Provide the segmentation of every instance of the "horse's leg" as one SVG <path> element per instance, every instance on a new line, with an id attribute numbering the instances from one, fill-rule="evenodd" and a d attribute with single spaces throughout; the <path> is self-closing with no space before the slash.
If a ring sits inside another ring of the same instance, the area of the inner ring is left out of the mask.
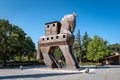
<path id="1" fill-rule="evenodd" d="M 47 67 L 52 68 L 52 61 L 49 55 L 49 52 L 50 46 L 46 46 L 48 47 L 41 47 L 41 51 L 44 59 L 44 61 Z"/>
<path id="2" fill-rule="evenodd" d="M 37 52 L 37 59 L 40 59 L 40 51 L 38 47 Z"/>
<path id="3" fill-rule="evenodd" d="M 38 45 L 37 49 L 38 47 L 37 52 L 37 59 L 40 59 L 40 50 L 39 43 L 38 41 Z"/>
<path id="4" fill-rule="evenodd" d="M 50 47 L 49 54 L 50 57 L 52 61 L 52 67 L 54 68 L 58 68 L 59 66 L 58 62 L 54 55 L 54 54 L 56 47 Z"/>
<path id="5" fill-rule="evenodd" d="M 44 59 L 44 61 L 47 66 L 47 67 L 52 68 L 58 68 L 57 64 L 55 62 L 52 49 L 51 50 L 50 46 L 46 46 L 48 47 L 41 47 L 41 51 Z"/>
<path id="6" fill-rule="evenodd" d="M 65 58 L 66 63 L 68 68 L 71 69 L 75 69 L 79 68 L 79 66 L 77 60 L 76 61 L 75 57 L 72 52 L 72 47 L 69 45 L 61 45 L 59 46 Z"/>
<path id="7" fill-rule="evenodd" d="M 43 59 L 43 56 L 41 52 L 39 44 L 38 43 L 37 55 L 37 59 Z"/>

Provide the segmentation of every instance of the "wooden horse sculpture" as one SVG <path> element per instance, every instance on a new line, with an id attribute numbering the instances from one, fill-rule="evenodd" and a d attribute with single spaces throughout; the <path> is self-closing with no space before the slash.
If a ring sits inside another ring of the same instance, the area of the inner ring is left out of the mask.
<path id="1" fill-rule="evenodd" d="M 74 41 L 74 37 L 73 32 L 75 28 L 76 20 L 76 14 L 68 14 L 70 15 L 66 15 L 63 17 L 61 22 L 56 21 L 54 22 L 46 23 L 46 32 L 45 36 L 41 37 L 38 42 L 38 48 L 37 57 L 39 60 L 40 56 L 41 55 L 42 55 L 44 59 L 45 64 L 49 67 L 52 68 L 58 68 L 59 66 L 58 61 L 55 59 L 54 54 L 55 49 L 58 47 L 60 48 L 65 58 L 65 63 L 66 61 L 67 68 L 71 69 L 75 69 L 79 68 L 78 62 L 77 61 L 75 57 L 74 56 L 72 49 L 72 45 Z"/>

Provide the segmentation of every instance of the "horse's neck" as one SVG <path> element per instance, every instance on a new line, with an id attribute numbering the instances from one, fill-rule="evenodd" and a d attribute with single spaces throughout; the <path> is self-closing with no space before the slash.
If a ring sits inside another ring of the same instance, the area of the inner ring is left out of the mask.
<path id="1" fill-rule="evenodd" d="M 69 25 L 67 20 L 61 22 L 62 24 L 62 28 L 70 30 L 69 29 Z"/>
<path id="2" fill-rule="evenodd" d="M 63 33 L 67 34 L 71 34 L 70 29 L 70 27 L 68 21 L 63 21 L 61 22 L 62 24 L 60 33 L 65 34 Z"/>

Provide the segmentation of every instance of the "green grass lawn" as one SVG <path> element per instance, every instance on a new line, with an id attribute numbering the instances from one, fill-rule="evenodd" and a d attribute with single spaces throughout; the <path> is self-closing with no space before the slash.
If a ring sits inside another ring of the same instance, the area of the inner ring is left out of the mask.
<path id="1" fill-rule="evenodd" d="M 85 65 L 94 65 L 97 66 L 95 65 L 100 66 L 103 64 L 101 63 L 99 63 L 89 62 L 83 62 L 85 63 L 81 63 L 79 64 L 84 66 Z"/>

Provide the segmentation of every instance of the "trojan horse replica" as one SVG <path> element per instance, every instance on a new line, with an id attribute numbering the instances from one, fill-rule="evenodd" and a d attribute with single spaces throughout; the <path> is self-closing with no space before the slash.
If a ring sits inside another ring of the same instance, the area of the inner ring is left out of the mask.
<path id="1" fill-rule="evenodd" d="M 61 22 L 56 21 L 48 23 L 45 24 L 46 32 L 45 31 L 45 36 L 41 37 L 38 42 L 38 48 L 37 55 L 37 59 L 39 59 L 41 55 L 43 56 L 44 60 L 45 63 L 47 67 L 52 68 L 59 68 L 59 66 L 58 62 L 55 58 L 54 53 L 57 47 L 59 47 L 62 52 L 65 59 L 65 60 L 67 67 L 67 68 L 72 69 L 78 69 L 79 67 L 78 63 L 74 55 L 72 50 L 72 46 L 74 41 L 74 37 L 73 32 L 75 28 L 76 24 L 76 14 L 68 14 L 70 15 L 66 15 L 63 17 Z"/>

